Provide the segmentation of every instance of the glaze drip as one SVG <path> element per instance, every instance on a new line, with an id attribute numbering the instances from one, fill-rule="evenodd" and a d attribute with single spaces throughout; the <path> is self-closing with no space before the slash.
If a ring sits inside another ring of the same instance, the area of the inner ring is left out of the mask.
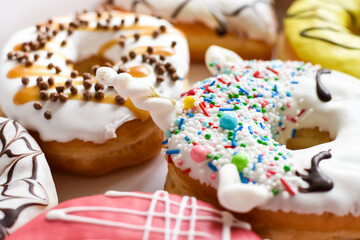
<path id="1" fill-rule="evenodd" d="M 49 199 L 44 187 L 37 181 L 38 173 L 38 157 L 43 154 L 41 151 L 36 149 L 26 137 L 27 131 L 21 128 L 17 122 L 11 120 L 7 120 L 0 123 L 0 137 L 1 147 L 0 158 L 2 162 L 9 161 L 1 172 L 1 176 L 6 176 L 3 184 L 0 185 L 3 189 L 0 196 L 0 204 L 3 203 L 5 207 L 0 207 L 0 210 L 4 216 L 0 221 L 1 230 L 0 239 L 2 239 L 8 235 L 8 229 L 14 225 L 18 219 L 20 214 L 26 209 L 32 206 L 47 206 L 49 203 Z M 31 176 L 15 180 L 17 168 L 20 168 L 23 161 L 31 161 L 32 167 L 31 172 Z M 14 195 L 12 192 L 13 188 L 12 185 L 14 181 L 23 183 L 28 186 L 22 188 L 28 190 L 27 194 L 21 194 L 21 196 Z M 8 207 L 12 205 L 11 201 L 15 199 L 17 200 L 21 199 L 24 203 L 18 207 L 12 208 Z M 11 147 L 15 144 L 21 144 L 25 148 L 23 152 L 17 153 L 16 149 Z M 15 134 L 10 139 L 8 133 L 6 132 L 9 128 L 13 128 L 15 130 Z M 42 196 L 40 196 L 39 191 L 41 192 Z"/>
<path id="2" fill-rule="evenodd" d="M 319 192 L 323 192 L 330 191 L 333 187 L 334 185 L 331 179 L 322 173 L 319 168 L 319 164 L 322 160 L 331 158 L 332 156 L 329 149 L 329 151 L 323 151 L 317 154 L 312 158 L 311 162 L 311 166 L 309 169 L 305 169 L 308 173 L 308 175 L 301 174 L 298 172 L 295 173 L 299 176 L 305 181 L 309 183 L 309 187 L 305 188 L 299 187 L 298 191 L 302 193 Z"/>
<path id="3" fill-rule="evenodd" d="M 320 69 L 317 71 L 316 78 L 316 89 L 317 95 L 320 100 L 324 102 L 326 102 L 330 101 L 332 97 L 331 96 L 330 92 L 326 89 L 324 85 L 322 84 L 321 79 L 320 80 L 322 74 L 330 74 L 331 72 L 331 70 L 327 69 Z"/>

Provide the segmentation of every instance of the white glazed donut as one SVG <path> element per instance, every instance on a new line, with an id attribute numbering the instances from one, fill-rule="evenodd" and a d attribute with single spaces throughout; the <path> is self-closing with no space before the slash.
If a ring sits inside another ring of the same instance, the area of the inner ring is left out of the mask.
<path id="1" fill-rule="evenodd" d="M 121 167 L 118 163 L 124 162 L 122 166 L 127 166 L 152 157 L 157 154 L 160 148 L 162 136 L 150 119 L 148 113 L 135 108 L 131 102 L 118 95 L 112 88 L 106 88 L 97 82 L 92 72 L 80 74 L 75 69 L 79 62 L 95 59 L 112 62 L 115 70 L 119 72 L 127 72 L 137 79 L 137 83 L 146 83 L 151 85 L 162 95 L 176 98 L 184 91 L 187 79 L 189 60 L 188 46 L 183 33 L 164 20 L 144 15 L 138 15 L 116 11 L 100 11 L 77 14 L 73 16 L 55 18 L 46 23 L 21 30 L 8 41 L 2 53 L 0 91 L 0 105 L 5 115 L 18 121 L 33 132 L 51 162 L 70 171 L 93 175 L 101 174 Z M 71 152 L 77 148 L 81 149 L 92 144 L 93 152 L 77 150 L 77 156 L 74 155 L 66 160 L 68 153 L 59 149 L 67 149 Z M 100 153 L 109 153 L 116 163 L 103 163 L 106 156 Z M 94 149 L 111 142 L 115 143 L 111 150 L 103 146 L 102 150 Z M 140 132 L 130 140 L 132 130 Z M 82 160 L 87 162 L 79 163 L 78 169 L 71 168 Z M 85 165 L 90 162 L 93 166 L 87 170 Z M 124 132 L 130 136 L 120 136 Z M 146 154 L 135 156 L 137 152 Z M 53 143 L 60 143 L 56 147 Z M 100 66 L 95 65 L 93 70 Z M 118 151 L 123 148 L 123 153 Z M 148 146 L 155 143 L 153 147 Z"/>
<path id="2" fill-rule="evenodd" d="M 4 118 L 0 118 L 0 186 L 1 190 L 0 199 L 0 213 L 1 217 L 0 224 L 0 239 L 4 239 L 9 234 L 20 227 L 45 210 L 54 206 L 58 203 L 55 186 L 46 160 L 43 153 L 35 141 L 23 127 L 15 121 Z"/>
<path id="3" fill-rule="evenodd" d="M 207 239 L 219 239 L 228 240 L 233 239 L 260 240 L 258 236 L 250 230 L 249 224 L 236 219 L 228 212 L 219 210 L 207 203 L 200 201 L 193 197 L 173 195 L 163 191 L 158 191 L 154 193 L 126 192 L 109 191 L 103 195 L 97 195 L 70 200 L 60 204 L 54 208 L 38 217 L 12 235 L 9 240 L 21 239 L 25 238 L 29 240 L 61 239 L 130 239 L 134 240 L 141 239 L 192 239 L 196 240 Z"/>
<path id="4" fill-rule="evenodd" d="M 351 76 L 302 62 L 262 61 L 243 61 L 233 53 L 218 47 L 212 47 L 207 51 L 206 60 L 210 72 L 218 74 L 196 84 L 174 107 L 169 117 L 156 122 L 166 133 L 167 139 L 163 142 L 169 163 L 169 174 L 165 189 L 174 193 L 189 194 L 215 204 L 219 204 L 249 220 L 264 238 L 286 239 L 290 236 L 294 239 L 330 239 L 338 237 L 358 238 L 360 234 L 358 227 L 359 222 L 360 192 L 358 192 L 360 152 L 358 147 L 360 114 L 358 110 L 360 91 L 360 82 Z M 152 102 L 152 96 L 136 106 L 150 110 L 152 116 L 163 113 L 154 106 L 145 106 L 147 101 L 157 105 L 156 98 Z M 298 141 L 302 144 L 301 140 L 305 140 L 305 148 L 297 150 L 292 150 L 285 144 Z M 315 135 L 308 138 L 301 136 L 304 132 Z M 307 143 L 314 137 L 316 143 Z M 125 95 L 127 89 L 121 89 Z M 140 99 L 139 95 L 133 99 Z"/>
<path id="5" fill-rule="evenodd" d="M 178 27 L 184 31 L 188 38 L 190 49 L 192 59 L 203 61 L 206 49 L 211 45 L 216 44 L 233 50 L 245 58 L 269 59 L 271 56 L 271 51 L 276 39 L 277 25 L 275 15 L 272 6 L 273 2 L 269 0 L 174 0 L 170 1 L 156 0 L 109 0 L 108 2 L 123 10 L 160 16 L 172 22 Z"/>

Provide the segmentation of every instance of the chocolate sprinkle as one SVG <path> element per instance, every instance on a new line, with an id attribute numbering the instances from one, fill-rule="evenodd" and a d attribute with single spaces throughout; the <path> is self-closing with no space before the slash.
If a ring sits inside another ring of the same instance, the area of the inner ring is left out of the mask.
<path id="1" fill-rule="evenodd" d="M 50 111 L 46 111 L 44 114 L 45 119 L 50 120 L 52 117 L 52 115 Z"/>
<path id="2" fill-rule="evenodd" d="M 42 108 L 42 104 L 37 102 L 33 104 L 34 109 L 39 110 L 43 109 Z"/>
<path id="3" fill-rule="evenodd" d="M 90 91 L 86 90 L 83 92 L 83 99 L 86 101 L 90 101 L 92 99 L 92 95 Z"/>
<path id="4" fill-rule="evenodd" d="M 123 105 L 125 102 L 125 98 L 121 97 L 120 95 L 116 95 L 115 98 L 116 104 L 121 105 Z"/>
<path id="5" fill-rule="evenodd" d="M 23 85 L 26 86 L 29 84 L 29 78 L 25 76 L 24 78 L 23 76 L 21 80 Z"/>
<path id="6" fill-rule="evenodd" d="M 332 72 L 328 69 L 320 69 L 317 71 L 316 78 L 316 89 L 317 95 L 320 100 L 324 102 L 327 102 L 331 100 L 332 98 L 330 93 L 325 87 L 322 83 L 320 78 L 322 74 L 329 74 Z"/>

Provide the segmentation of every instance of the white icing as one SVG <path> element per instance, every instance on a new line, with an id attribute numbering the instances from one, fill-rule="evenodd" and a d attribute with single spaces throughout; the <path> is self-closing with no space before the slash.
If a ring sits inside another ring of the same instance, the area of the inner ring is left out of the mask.
<path id="1" fill-rule="evenodd" d="M 149 208 L 146 212 L 132 209 L 100 206 L 77 206 L 50 210 L 45 217 L 50 220 L 59 220 L 67 222 L 76 222 L 100 225 L 114 227 L 130 229 L 143 232 L 143 239 L 148 239 L 150 233 L 163 233 L 166 239 L 177 239 L 180 237 L 186 237 L 193 240 L 196 236 L 210 239 L 214 236 L 204 231 L 196 230 L 196 223 L 200 221 L 207 221 L 224 224 L 222 233 L 223 239 L 231 239 L 231 228 L 236 227 L 250 230 L 250 225 L 234 218 L 230 213 L 203 206 L 198 206 L 196 198 L 184 196 L 180 203 L 170 199 L 169 194 L 164 191 L 156 191 L 153 195 L 131 192 L 123 192 L 109 191 L 104 195 L 110 197 L 130 197 L 150 200 Z M 105 220 L 92 217 L 79 216 L 74 213 L 97 211 L 120 213 L 124 213 L 146 217 L 146 221 L 143 226 L 139 225 L 131 224 L 125 222 Z M 155 218 L 160 218 L 165 220 L 165 227 L 160 227 L 154 226 L 152 220 Z M 156 206 L 160 203 L 165 203 L 165 212 L 156 211 Z M 190 221 L 190 229 L 181 229 L 181 225 L 183 221 Z M 198 215 L 198 211 L 203 211 L 217 214 L 212 216 L 207 216 L 203 214 Z M 173 214 L 170 210 L 170 206 L 175 206 L 179 207 L 178 212 Z M 175 224 L 172 230 L 169 226 L 174 219 Z M 184 215 L 185 210 L 191 211 L 191 215 Z"/>
<path id="2" fill-rule="evenodd" d="M 73 100 L 69 100 L 64 104 L 47 101 L 42 102 L 43 108 L 38 111 L 33 108 L 33 101 L 22 105 L 14 105 L 13 98 L 17 91 L 23 88 L 21 78 L 10 79 L 6 76 L 9 70 L 18 65 L 16 61 L 7 61 L 7 53 L 11 51 L 16 44 L 36 40 L 36 34 L 35 27 L 30 27 L 18 32 L 8 40 L 2 53 L 0 72 L 1 76 L 0 87 L 0 107 L 7 116 L 20 122 L 28 129 L 39 132 L 41 139 L 47 141 L 67 142 L 76 139 L 98 143 L 102 143 L 111 138 L 116 138 L 115 130 L 125 122 L 135 119 L 136 117 L 128 108 L 116 105 Z M 67 40 L 67 45 L 61 49 L 60 44 L 66 37 L 66 31 L 60 31 L 57 36 L 46 46 L 56 53 L 50 59 L 46 58 L 46 52 L 42 50 L 31 52 L 30 59 L 36 52 L 40 57 L 36 64 L 46 66 L 50 63 L 61 67 L 63 76 L 54 76 L 55 82 L 65 82 L 69 77 L 71 70 L 65 63 L 65 58 L 76 61 L 98 53 L 100 47 L 106 43 L 123 35 L 128 36 L 124 49 L 117 44 L 114 45 L 105 52 L 105 57 L 117 63 L 115 69 L 121 64 L 120 57 L 137 47 L 146 46 L 171 46 L 171 41 L 176 41 L 175 54 L 171 56 L 167 56 L 165 62 L 169 62 L 175 67 L 180 78 L 187 78 L 189 59 L 187 42 L 182 33 L 171 26 L 167 21 L 144 15 L 140 15 L 138 26 L 153 26 L 157 28 L 162 25 L 166 26 L 167 31 L 154 38 L 150 35 L 141 36 L 138 41 L 134 41 L 133 34 L 142 30 L 98 31 L 77 29 Z M 138 54 L 134 60 L 129 60 L 124 66 L 129 67 L 141 65 L 146 66 L 151 72 L 148 77 L 136 78 L 137 83 L 152 85 L 160 93 L 165 96 L 178 97 L 184 88 L 184 80 L 174 82 L 165 74 L 165 81 L 156 85 L 156 76 L 153 66 L 142 62 L 141 54 Z M 120 14 L 114 11 L 110 26 L 120 23 L 121 18 L 125 20 L 125 26 L 131 26 L 134 21 L 134 14 Z M 89 28 L 96 28 L 96 18 L 95 13 L 89 13 L 81 17 L 89 21 Z M 73 17 L 54 18 L 54 23 L 67 23 L 73 21 Z M 52 111 L 52 120 L 46 120 L 43 116 L 45 111 Z M 30 77 L 29 87 L 36 85 L 36 77 Z M 105 89 L 105 93 L 116 94 L 112 89 Z M 83 93 L 83 86 L 78 85 L 79 94 Z M 95 93 L 93 86 L 90 92 Z M 83 80 L 79 77 L 73 80 Z M 69 88 L 64 93 L 69 93 Z M 45 82 L 48 77 L 44 77 Z M 154 55 L 157 59 L 160 57 Z"/>
<path id="3" fill-rule="evenodd" d="M 44 155 L 34 139 L 28 133 L 25 129 L 16 122 L 4 118 L 0 118 L 0 133 L 1 137 L 0 146 L 0 187 L 1 191 L 0 200 L 0 218 L 3 224 L 7 222 L 14 225 L 8 226 L 4 226 L 0 225 L 0 230 L 2 233 L 5 229 L 5 234 L 11 233 L 15 230 L 20 227 L 45 210 L 54 206 L 58 203 L 57 195 L 54 183 L 52 179 L 51 173 Z M 20 212 L 19 216 L 14 219 L 14 222 L 11 220 L 16 211 Z M 5 209 L 14 210 L 14 212 L 4 213 Z M 21 210 L 21 206 L 28 206 Z"/>
<path id="4" fill-rule="evenodd" d="M 137 108 L 149 111 L 153 119 L 162 130 L 165 131 L 170 128 L 170 124 L 175 120 L 176 116 L 176 110 L 175 101 L 171 99 L 161 97 L 157 94 L 152 86 L 145 84 L 147 85 L 138 84 L 130 74 L 124 73 L 118 74 L 111 68 L 103 67 L 98 69 L 96 74 L 99 81 L 109 86 L 113 86 L 116 91 L 122 96 L 126 97 L 130 97 L 132 101 Z"/>
<path id="5" fill-rule="evenodd" d="M 247 111 L 240 109 L 237 113 L 244 117 L 239 119 L 245 126 L 245 132 L 250 119 L 255 118 L 266 127 L 262 130 L 254 125 L 249 125 L 257 128 L 253 130 L 259 131 L 270 136 L 278 131 L 277 141 L 284 142 L 291 137 L 293 129 L 310 128 L 318 127 L 322 131 L 328 131 L 333 141 L 308 148 L 294 151 L 287 149 L 284 145 L 275 147 L 270 151 L 255 142 L 253 135 L 241 133 L 241 141 L 246 143 L 247 147 L 243 150 L 236 145 L 235 150 L 224 147 L 232 142 L 222 140 L 227 137 L 228 131 L 216 131 L 206 126 L 202 137 L 198 137 L 198 132 L 205 125 L 199 121 L 194 121 L 187 115 L 188 111 L 177 110 L 178 119 L 183 118 L 185 128 L 179 128 L 179 122 L 172 123 L 168 131 L 167 154 L 171 154 L 175 165 L 182 170 L 190 170 L 189 176 L 213 187 L 218 189 L 219 200 L 225 208 L 243 212 L 256 206 L 261 209 L 289 211 L 305 214 L 321 214 L 328 212 L 340 216 L 348 214 L 360 216 L 360 192 L 356 191 L 357 185 L 360 181 L 359 170 L 360 149 L 356 145 L 359 141 L 360 129 L 357 125 L 360 121 L 359 105 L 360 101 L 360 83 L 358 79 L 336 71 L 321 75 L 321 81 L 332 96 L 331 101 L 323 102 L 317 97 L 315 75 L 319 67 L 299 62 L 263 61 L 249 61 L 235 66 L 227 59 L 234 59 L 238 62 L 238 58 L 225 58 L 221 56 L 218 60 L 226 65 L 218 68 L 219 74 L 234 71 L 240 71 L 239 78 L 245 72 L 250 71 L 254 75 L 258 69 L 266 70 L 270 79 L 275 76 L 268 67 L 275 66 L 279 73 L 277 84 L 279 93 L 282 97 L 274 100 L 269 94 L 265 98 L 280 106 L 292 105 L 279 116 L 279 109 L 273 112 L 271 108 L 264 107 L 267 111 L 268 123 L 258 119 L 264 116 L 253 111 L 253 115 L 249 118 Z M 310 167 L 312 157 L 322 151 L 330 150 L 332 157 L 320 163 L 320 170 L 333 181 L 334 186 L 330 191 L 303 193 L 298 191 L 299 187 L 308 187 L 307 183 L 295 175 L 295 171 L 306 174 L 305 169 Z M 244 189 L 232 167 L 221 169 L 231 162 L 234 151 L 244 152 L 249 160 L 249 165 L 241 172 L 248 177 L 256 180 L 256 184 L 250 183 Z M 188 142 L 190 140 L 206 147 L 209 153 L 213 156 L 220 153 L 222 157 L 217 160 L 198 162 L 191 159 L 190 152 L 194 145 Z M 192 113 L 200 120 L 211 121 L 215 126 L 219 126 L 219 120 L 216 116 L 220 110 L 207 108 L 210 117 L 206 118 L 198 106 Z M 284 153 L 285 160 L 274 161 L 272 155 L 265 156 L 261 163 L 257 163 L 257 153 L 261 149 L 271 155 L 276 151 Z M 252 199 L 258 194 L 255 202 L 241 206 L 236 206 L 235 199 L 227 199 L 227 195 L 238 199 L 241 191 L 247 192 L 244 198 Z M 276 187 L 280 193 L 270 198 L 259 186 L 264 186 L 270 192 Z M 217 54 L 221 53 L 221 48 L 209 48 L 214 53 L 206 53 L 213 59 L 208 59 L 207 63 L 211 62 Z M 216 76 L 227 82 L 234 80 L 232 75 L 224 74 Z M 247 81 L 261 81 L 257 78 L 247 75 L 248 79 L 240 79 L 240 85 Z M 195 100 L 195 107 L 201 103 L 200 92 L 192 96 Z M 294 120 L 284 120 L 283 126 L 271 126 L 288 116 Z M 215 78 L 210 78 L 196 85 L 195 88 L 212 82 Z M 219 175 L 206 165 L 211 164 L 220 171 Z M 212 134 L 210 141 L 203 138 L 204 133 Z M 239 188 L 238 192 L 228 193 L 228 188 Z M 287 172 L 282 168 L 288 166 L 292 169 Z M 270 169 L 273 173 L 268 176 L 266 174 Z M 216 95 L 222 95 L 221 91 L 217 90 Z M 178 107 L 182 108 L 183 104 L 177 103 Z M 223 55 L 228 56 L 228 52 L 224 51 Z M 233 91 L 230 84 L 228 91 Z M 272 138 L 269 143 L 276 143 Z M 152 111 L 152 115 L 156 115 L 156 111 Z M 164 125 L 163 121 L 157 124 Z M 180 152 L 171 153 L 175 150 Z M 274 166 L 269 165 L 272 161 Z M 177 129 L 179 133 L 174 134 Z M 250 66 L 249 70 L 245 69 Z M 252 170 L 255 165 L 256 169 Z"/>
<path id="6" fill-rule="evenodd" d="M 271 0 L 243 0 L 239 1 L 227 0 L 191 0 L 187 1 L 181 0 L 174 0 L 170 1 L 164 0 L 151 0 L 135 1 L 115 0 L 114 3 L 124 9 L 131 11 L 133 10 L 133 4 L 137 3 L 135 11 L 148 14 L 159 14 L 169 20 L 175 20 L 179 22 L 190 23 L 200 22 L 209 28 L 214 30 L 219 27 L 218 19 L 225 24 L 229 32 L 232 32 L 241 36 L 246 36 L 252 39 L 257 39 L 262 40 L 271 44 L 275 42 L 277 25 L 276 24 Z M 185 3 L 185 5 L 174 19 L 173 15 L 178 7 Z M 240 13 L 233 16 L 230 15 L 240 9 L 244 9 Z"/>

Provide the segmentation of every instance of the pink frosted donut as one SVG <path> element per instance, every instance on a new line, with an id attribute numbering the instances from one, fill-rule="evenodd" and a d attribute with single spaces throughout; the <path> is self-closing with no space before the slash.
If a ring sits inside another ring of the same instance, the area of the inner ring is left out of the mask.
<path id="1" fill-rule="evenodd" d="M 211 205 L 197 200 L 192 197 L 184 197 L 170 194 L 164 191 L 158 191 L 153 194 L 134 192 L 116 192 L 112 191 L 105 194 L 80 198 L 64 202 L 51 210 L 42 214 L 10 236 L 8 240 L 21 239 L 34 239 L 38 240 L 45 239 L 139 239 L 238 239 L 247 240 L 260 239 L 256 234 L 249 230 L 249 225 L 236 219 L 228 212 L 218 210 Z"/>

